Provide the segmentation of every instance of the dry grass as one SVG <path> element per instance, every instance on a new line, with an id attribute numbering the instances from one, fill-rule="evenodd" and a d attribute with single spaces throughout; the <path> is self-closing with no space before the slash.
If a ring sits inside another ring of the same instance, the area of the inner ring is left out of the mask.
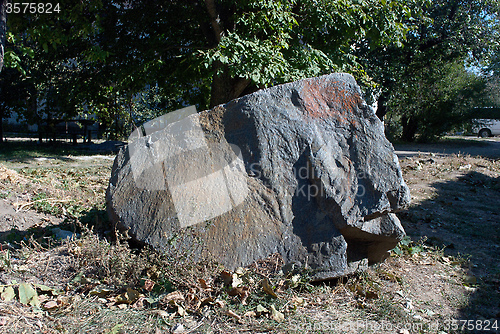
<path id="1" fill-rule="evenodd" d="M 483 196 L 498 196 L 498 161 L 467 157 L 454 156 L 450 157 L 424 157 L 402 160 L 402 166 L 415 198 L 415 204 L 403 217 L 403 222 L 415 241 L 407 238 L 388 260 L 363 274 L 328 283 L 310 285 L 306 271 L 283 274 L 281 258 L 276 255 L 233 273 L 227 273 L 217 263 L 191 263 L 185 253 L 179 254 L 174 250 L 162 255 L 146 248 L 132 248 L 124 236 L 117 235 L 110 228 L 104 212 L 104 194 L 111 162 L 105 161 L 81 168 L 63 165 L 21 168 L 14 172 L 10 169 L 0 168 L 0 192 L 8 205 L 24 205 L 22 214 L 34 216 L 45 214 L 60 219 L 46 221 L 27 231 L 3 232 L 0 254 L 0 284 L 14 287 L 16 296 L 8 301 L 0 301 L 0 332 L 17 333 L 256 333 L 397 333 L 406 328 L 409 333 L 440 333 L 434 326 L 445 332 L 445 322 L 450 319 L 479 319 L 495 316 L 495 306 L 490 307 L 490 314 L 478 306 L 483 300 L 483 294 L 498 295 L 498 266 L 493 263 L 498 257 L 489 253 L 481 254 L 478 249 L 486 244 L 488 250 L 499 246 L 497 235 L 490 232 L 479 242 L 470 235 L 470 226 L 458 230 L 452 227 L 460 213 L 453 206 L 441 205 L 453 196 L 462 197 L 466 187 L 479 184 Z M 46 285 L 53 290 L 37 290 L 40 306 L 22 305 L 19 298 L 19 286 L 21 282 Z M 63 228 L 80 234 L 79 238 L 63 241 L 55 239 L 52 227 L 53 222 L 64 223 Z M 489 212 L 490 206 L 480 207 L 480 197 L 473 208 L 476 216 Z M 488 273 L 473 262 L 491 257 Z M 438 186 L 444 181 L 455 182 L 456 189 Z M 493 228 L 495 220 L 484 217 L 485 227 Z M 432 232 L 439 222 L 440 226 L 439 243 Z M 452 238 L 455 249 L 443 248 Z M 466 176 L 471 170 L 481 175 Z M 471 217 L 468 221 L 472 225 L 476 221 Z M 42 191 L 46 197 L 38 198 Z"/>

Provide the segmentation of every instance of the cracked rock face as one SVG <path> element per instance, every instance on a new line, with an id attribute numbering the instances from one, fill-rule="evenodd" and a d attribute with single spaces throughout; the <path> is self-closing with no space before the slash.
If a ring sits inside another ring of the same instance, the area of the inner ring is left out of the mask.
<path id="1" fill-rule="evenodd" d="M 116 157 L 107 194 L 108 211 L 113 222 L 136 239 L 162 250 L 172 246 L 171 238 L 182 235 L 174 245 L 181 251 L 192 251 L 192 256 L 197 259 L 212 257 L 230 269 L 245 265 L 279 252 L 286 262 L 299 262 L 315 271 L 314 279 L 319 280 L 342 276 L 364 268 L 367 264 L 381 261 L 405 234 L 395 212 L 406 207 L 410 200 L 409 190 L 404 181 L 393 147 L 385 137 L 383 125 L 363 99 L 359 88 L 352 76 L 345 74 L 332 74 L 281 85 L 259 91 L 206 111 L 189 115 L 183 121 L 171 123 L 154 133 L 130 143 Z"/>

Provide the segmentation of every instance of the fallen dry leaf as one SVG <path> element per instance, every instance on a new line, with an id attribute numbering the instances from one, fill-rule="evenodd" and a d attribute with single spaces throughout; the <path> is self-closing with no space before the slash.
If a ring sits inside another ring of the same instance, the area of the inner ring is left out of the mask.
<path id="1" fill-rule="evenodd" d="M 133 308 L 139 309 L 144 307 L 144 303 L 146 302 L 147 304 L 146 298 L 144 296 L 140 296 L 132 305 L 132 309 Z"/>
<path id="2" fill-rule="evenodd" d="M 116 297 L 116 303 L 119 304 L 133 304 L 140 297 L 140 293 L 137 291 L 129 287 L 126 292 Z"/>
<path id="3" fill-rule="evenodd" d="M 246 305 L 246 300 L 248 297 L 250 293 L 250 288 L 245 286 L 243 287 L 238 287 L 231 289 L 227 291 L 228 295 L 233 296 L 239 296 L 240 300 L 243 305 Z"/>
<path id="4" fill-rule="evenodd" d="M 256 312 L 257 316 L 261 316 L 260 315 L 269 313 L 269 310 L 264 307 L 260 304 L 256 306 Z"/>
<path id="5" fill-rule="evenodd" d="M 169 315 L 169 313 L 167 311 L 163 310 L 152 310 L 150 313 L 154 315 L 159 316 L 163 318 L 168 317 Z"/>
<path id="6" fill-rule="evenodd" d="M 40 305 L 40 302 L 38 298 L 38 295 L 35 289 L 28 283 L 24 283 L 24 282 L 19 284 L 18 290 L 19 294 L 19 300 L 22 304 L 27 305 L 36 306 Z"/>
<path id="7" fill-rule="evenodd" d="M 213 290 L 211 286 L 207 284 L 207 282 L 203 279 L 198 279 L 199 282 L 202 289 L 211 291 Z"/>
<path id="8" fill-rule="evenodd" d="M 58 301 L 53 300 L 46 302 L 43 306 L 45 309 L 49 310 L 57 308 L 59 306 L 57 302 Z"/>
<path id="9" fill-rule="evenodd" d="M 12 286 L 8 286 L 2 291 L 0 296 L 3 301 L 10 301 L 15 298 L 15 292 Z"/>
<path id="10" fill-rule="evenodd" d="M 112 289 L 101 287 L 96 287 L 89 292 L 89 295 L 95 296 L 94 295 L 99 297 L 102 298 L 112 293 L 113 291 Z"/>
<path id="11" fill-rule="evenodd" d="M 233 278 L 232 274 L 226 271 L 222 271 L 220 275 L 224 283 L 224 285 L 228 286 L 232 286 L 232 282 Z"/>
<path id="12" fill-rule="evenodd" d="M 45 294 L 49 294 L 53 296 L 56 296 L 60 294 L 61 293 L 57 290 L 53 288 L 40 284 L 34 284 L 35 288 L 39 290 L 40 293 Z"/>
<path id="13" fill-rule="evenodd" d="M 305 300 L 303 298 L 299 297 L 293 297 L 291 301 L 290 302 L 294 307 L 301 306 L 305 306 Z"/>
<path id="14" fill-rule="evenodd" d="M 185 310 L 182 306 L 178 305 L 177 306 L 177 312 L 176 312 L 180 317 L 184 317 L 186 315 L 186 311 Z"/>
<path id="15" fill-rule="evenodd" d="M 171 332 L 174 334 L 178 334 L 185 333 L 186 331 L 185 327 L 181 324 L 177 324 L 172 327 Z"/>
<path id="16" fill-rule="evenodd" d="M 238 267 L 235 272 L 237 274 L 240 276 L 243 276 L 247 271 L 248 270 L 242 267 Z"/>
<path id="17" fill-rule="evenodd" d="M 146 279 L 144 282 L 143 286 L 141 287 L 147 291 L 151 292 L 153 290 L 155 283 L 154 281 L 150 279 Z"/>
<path id="18" fill-rule="evenodd" d="M 199 307 L 201 304 L 201 302 L 196 294 L 192 293 L 188 293 L 186 296 L 186 302 L 191 305 L 195 305 L 195 309 L 199 308 Z"/>
<path id="19" fill-rule="evenodd" d="M 261 286 L 262 286 L 264 292 L 270 295 L 275 298 L 279 298 L 273 290 L 271 286 L 270 282 L 268 278 L 264 278 L 261 282 Z"/>
<path id="20" fill-rule="evenodd" d="M 217 299 L 217 300 L 213 303 L 217 306 L 221 308 L 224 308 L 226 306 L 226 302 L 222 300 Z"/>
<path id="21" fill-rule="evenodd" d="M 241 279 L 239 274 L 235 273 L 233 273 L 232 278 L 231 286 L 234 288 L 240 287 L 243 283 L 243 280 Z"/>
<path id="22" fill-rule="evenodd" d="M 166 295 L 162 298 L 162 302 L 166 304 L 173 302 L 182 301 L 186 300 L 185 299 L 183 295 L 180 291 L 175 291 Z"/>
<path id="23" fill-rule="evenodd" d="M 271 318 L 276 321 L 279 322 L 284 321 L 284 314 L 280 312 L 277 310 L 276 309 L 274 305 L 271 305 Z"/>
<path id="24" fill-rule="evenodd" d="M 254 311 L 250 311 L 246 312 L 243 316 L 244 317 L 256 317 L 257 315 L 258 314 Z"/>
<path id="25" fill-rule="evenodd" d="M 202 307 L 206 305 L 213 304 L 214 304 L 214 299 L 212 297 L 208 297 L 201 300 L 199 307 Z"/>
<path id="26" fill-rule="evenodd" d="M 239 322 L 242 318 L 242 317 L 233 311 L 231 310 L 225 310 L 224 314 L 225 314 L 238 320 Z"/>
<path id="27" fill-rule="evenodd" d="M 3 166 L 0 166 L 0 180 L 6 180 L 12 182 L 14 182 L 18 180 L 19 179 L 23 179 L 15 170 L 9 169 Z"/>

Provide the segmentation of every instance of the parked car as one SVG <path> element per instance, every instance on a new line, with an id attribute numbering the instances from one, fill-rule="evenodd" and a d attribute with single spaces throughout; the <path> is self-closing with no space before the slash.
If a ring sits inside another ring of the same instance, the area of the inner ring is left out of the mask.
<path id="1" fill-rule="evenodd" d="M 473 130 L 479 137 L 483 137 L 484 138 L 493 136 L 498 135 L 500 135 L 500 120 L 494 119 L 475 119 L 474 121 L 473 119 L 474 125 Z"/>

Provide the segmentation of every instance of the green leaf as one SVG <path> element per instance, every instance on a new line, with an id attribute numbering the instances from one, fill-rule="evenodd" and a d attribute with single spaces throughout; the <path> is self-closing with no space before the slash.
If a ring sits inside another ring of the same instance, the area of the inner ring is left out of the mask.
<path id="1" fill-rule="evenodd" d="M 399 247 L 395 247 L 392 251 L 397 255 L 400 256 L 398 255 L 402 255 L 402 251 Z"/>
<path id="2" fill-rule="evenodd" d="M 260 304 L 258 305 L 257 305 L 256 309 L 256 313 L 258 314 L 269 313 L 269 310 L 264 307 Z"/>
<path id="3" fill-rule="evenodd" d="M 0 296 L 2 300 L 7 302 L 13 300 L 15 297 L 15 292 L 12 286 L 9 286 L 4 289 Z"/>
<path id="4" fill-rule="evenodd" d="M 284 314 L 280 312 L 277 310 L 276 309 L 274 305 L 271 305 L 271 318 L 276 321 L 279 322 L 285 321 L 284 320 Z"/>
<path id="5" fill-rule="evenodd" d="M 400 242 L 402 245 L 407 246 L 412 242 L 411 238 L 409 236 L 405 236 Z"/>
<path id="6" fill-rule="evenodd" d="M 117 334 L 121 331 L 119 330 L 125 325 L 123 324 L 119 324 L 115 325 L 109 332 L 106 333 L 109 334 Z"/>
<path id="7" fill-rule="evenodd" d="M 81 283 L 82 279 L 84 275 L 84 274 L 85 273 L 81 272 L 79 273 L 75 276 L 71 282 L 71 284 L 77 284 Z"/>
<path id="8" fill-rule="evenodd" d="M 19 284 L 19 299 L 22 304 L 35 306 L 40 304 L 36 290 L 29 284 L 24 282 Z"/>

